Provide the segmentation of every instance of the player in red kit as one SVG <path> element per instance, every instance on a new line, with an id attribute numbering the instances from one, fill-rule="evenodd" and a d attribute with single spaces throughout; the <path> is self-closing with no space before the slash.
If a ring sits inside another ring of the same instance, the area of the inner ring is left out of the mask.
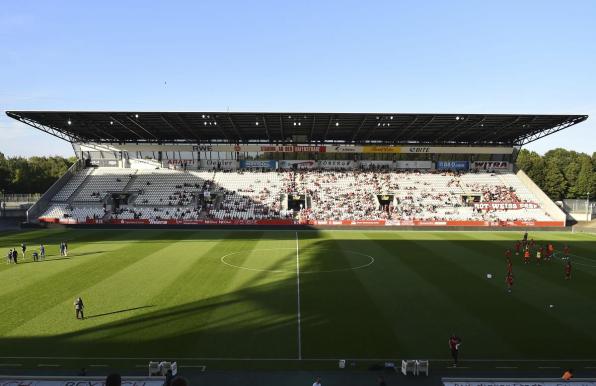
<path id="1" fill-rule="evenodd" d="M 512 274 L 512 262 L 510 258 L 508 256 L 507 259 L 507 274 L 510 275 Z"/>
<path id="2" fill-rule="evenodd" d="M 452 357 L 454 361 L 454 365 L 452 366 L 456 367 L 458 363 L 458 359 L 459 349 L 461 343 L 461 339 L 455 334 L 451 334 L 453 335 L 450 337 L 448 342 Z"/>
<path id="3" fill-rule="evenodd" d="M 513 280 L 513 276 L 512 274 L 508 274 L 506 278 L 507 289 L 508 293 L 510 293 L 512 292 Z"/>
<path id="4" fill-rule="evenodd" d="M 517 241 L 515 244 L 515 254 L 518 255 L 519 255 L 521 249 L 521 245 L 520 241 Z"/>
<path id="5" fill-rule="evenodd" d="M 572 261 L 568 260 L 565 266 L 565 280 L 569 280 L 571 276 L 571 262 Z"/>
<path id="6" fill-rule="evenodd" d="M 530 253 L 529 249 L 526 249 L 524 253 L 524 263 L 526 264 L 530 262 Z"/>

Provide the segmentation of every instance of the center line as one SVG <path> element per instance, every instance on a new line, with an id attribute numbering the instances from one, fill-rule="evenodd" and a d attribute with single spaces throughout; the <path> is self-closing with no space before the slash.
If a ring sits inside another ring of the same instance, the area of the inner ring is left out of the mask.
<path id="1" fill-rule="evenodd" d="M 296 262 L 297 284 L 297 322 L 298 329 L 297 333 L 298 341 L 298 359 L 300 360 L 302 359 L 301 338 L 301 313 L 300 290 L 300 272 L 299 253 L 299 249 L 298 234 L 296 231 Z"/>

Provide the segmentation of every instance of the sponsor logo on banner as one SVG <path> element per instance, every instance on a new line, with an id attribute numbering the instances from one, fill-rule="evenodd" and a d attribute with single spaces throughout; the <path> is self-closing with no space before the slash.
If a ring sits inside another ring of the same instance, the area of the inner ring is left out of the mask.
<path id="1" fill-rule="evenodd" d="M 472 379 L 464 379 L 455 381 L 443 381 L 443 386 L 561 386 L 570 384 L 574 386 L 596 386 L 596 381 L 588 379 L 578 380 L 572 379 L 571 381 L 536 379 L 516 379 L 508 378 L 505 380 L 492 380 L 480 379 L 476 380 Z"/>
<path id="2" fill-rule="evenodd" d="M 407 150 L 408 153 L 429 153 L 431 152 L 431 148 L 429 147 L 408 147 Z"/>
<path id="3" fill-rule="evenodd" d="M 468 170 L 469 168 L 469 162 L 467 161 L 437 161 L 436 166 L 437 170 Z"/>
<path id="4" fill-rule="evenodd" d="M 401 153 L 401 147 L 397 146 L 363 146 L 362 148 L 362 152 L 365 153 Z"/>
<path id="5" fill-rule="evenodd" d="M 362 152 L 362 147 L 360 146 L 332 146 L 334 147 L 330 147 L 326 150 L 329 152 L 346 153 L 358 153 Z"/>
<path id="6" fill-rule="evenodd" d="M 323 168 L 351 168 L 355 167 L 356 163 L 354 161 L 348 160 L 320 160 L 322 161 L 318 161 L 318 166 L 319 166 Z"/>
<path id="7" fill-rule="evenodd" d="M 472 165 L 473 170 L 474 169 L 509 169 L 509 163 L 506 161 L 474 161 Z"/>
<path id="8" fill-rule="evenodd" d="M 376 160 L 378 161 L 372 160 L 362 160 L 364 161 L 360 161 L 360 166 L 367 168 L 371 167 L 384 166 L 393 169 L 397 168 L 397 162 L 393 161 L 385 160 Z"/>
<path id="9" fill-rule="evenodd" d="M 209 152 L 214 151 L 214 147 L 211 145 L 195 145 L 192 150 L 194 151 L 203 152 Z"/>
<path id="10" fill-rule="evenodd" d="M 316 153 L 322 153 L 326 152 L 326 146 L 290 146 L 292 145 L 287 146 L 279 145 L 281 146 L 273 145 L 264 145 L 259 147 L 258 151 L 263 152 L 288 152 L 307 153 L 311 152 Z"/>
<path id="11" fill-rule="evenodd" d="M 201 160 L 200 163 L 201 167 L 210 169 L 214 168 L 229 169 L 236 169 L 238 166 L 238 161 L 234 160 L 227 159 L 215 160 L 211 159 L 209 160 Z"/>
<path id="12" fill-rule="evenodd" d="M 495 202 L 482 202 L 478 203 L 474 203 L 474 209 L 493 210 L 498 210 L 519 209 L 536 209 L 540 207 L 537 203 L 529 202 L 517 203 Z"/>
<path id="13" fill-rule="evenodd" d="M 279 161 L 279 167 L 283 169 L 289 169 L 295 167 L 299 169 L 310 169 L 315 167 L 316 165 L 316 161 L 312 160 L 283 160 Z"/>
<path id="14" fill-rule="evenodd" d="M 196 161 L 191 159 L 171 159 L 167 160 L 163 160 L 163 163 L 169 165 L 183 165 L 185 164 L 189 166 L 195 164 Z"/>
<path id="15" fill-rule="evenodd" d="M 264 168 L 275 169 L 276 167 L 276 161 L 274 160 L 241 160 L 240 163 L 240 168 Z"/>
<path id="16" fill-rule="evenodd" d="M 32 379 L 28 379 L 25 377 L 19 377 L 16 379 L 12 379 L 9 377 L 3 377 L 0 381 L 0 386 L 105 386 L 105 377 L 78 377 L 70 379 L 66 375 L 63 379 L 44 379 L 40 377 Z M 156 377 L 158 379 L 154 379 L 143 377 L 122 377 L 121 384 L 123 386 L 158 386 L 163 385 L 163 379 Z"/>

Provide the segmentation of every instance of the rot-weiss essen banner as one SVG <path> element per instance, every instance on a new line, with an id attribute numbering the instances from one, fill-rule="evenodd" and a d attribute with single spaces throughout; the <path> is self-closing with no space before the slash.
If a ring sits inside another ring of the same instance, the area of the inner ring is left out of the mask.
<path id="1" fill-rule="evenodd" d="M 474 208 L 482 210 L 507 210 L 530 209 L 536 209 L 540 207 L 537 203 L 529 202 L 518 203 L 496 202 L 480 202 L 478 203 L 474 203 Z"/>

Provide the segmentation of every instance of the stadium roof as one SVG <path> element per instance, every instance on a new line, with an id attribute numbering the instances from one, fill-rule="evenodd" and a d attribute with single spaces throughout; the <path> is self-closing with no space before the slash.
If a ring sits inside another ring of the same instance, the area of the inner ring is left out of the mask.
<path id="1" fill-rule="evenodd" d="M 204 143 L 209 142 L 246 143 L 312 143 L 325 142 L 365 144 L 370 143 L 472 144 L 477 145 L 523 145 L 586 120 L 588 115 L 528 115 L 506 114 L 426 114 L 404 113 L 318 113 L 284 112 L 277 113 L 261 112 L 162 112 L 71 111 L 6 111 L 8 116 L 55 136 L 73 142 L 168 143 Z"/>

